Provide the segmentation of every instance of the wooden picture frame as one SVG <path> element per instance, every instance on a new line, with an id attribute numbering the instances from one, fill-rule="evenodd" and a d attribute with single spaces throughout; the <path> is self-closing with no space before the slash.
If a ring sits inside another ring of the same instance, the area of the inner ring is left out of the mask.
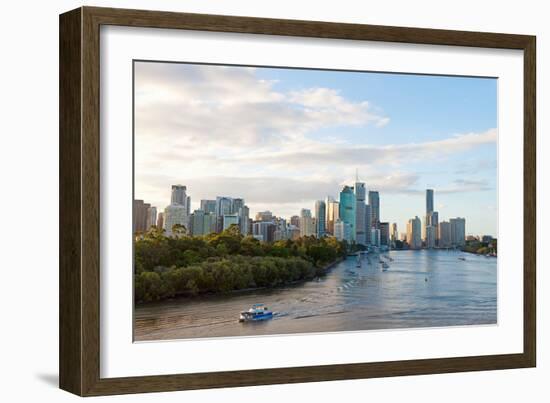
<path id="1" fill-rule="evenodd" d="M 536 142 L 535 134 L 536 91 L 536 42 L 534 36 L 319 22 L 103 8 L 81 7 L 60 16 L 60 329 L 60 388 L 78 395 L 86 396 L 305 382 L 426 374 L 533 367 L 536 363 Z M 524 54 L 524 257 L 523 353 L 498 355 L 284 368 L 117 378 L 100 378 L 99 252 L 100 242 L 99 207 L 100 203 L 99 90 L 99 38 L 101 25 L 111 25 L 310 37 L 407 43 L 523 50 Z"/>

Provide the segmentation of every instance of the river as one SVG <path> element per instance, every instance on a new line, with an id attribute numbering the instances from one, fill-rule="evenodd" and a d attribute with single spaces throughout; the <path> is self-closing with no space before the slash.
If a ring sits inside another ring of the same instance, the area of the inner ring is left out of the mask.
<path id="1" fill-rule="evenodd" d="M 363 257 L 361 267 L 357 269 L 355 256 L 336 265 L 324 278 L 297 285 L 269 290 L 258 290 L 219 296 L 206 296 L 189 299 L 184 298 L 139 305 L 135 308 L 134 337 L 135 341 L 299 333 L 338 331 L 453 326 L 466 325 L 495 324 L 497 320 L 497 259 L 454 251 L 433 250 L 391 251 L 381 258 L 389 263 L 388 271 L 382 271 L 377 257 L 371 256 L 371 264 Z M 275 314 L 274 319 L 253 323 L 238 323 L 239 312 L 248 309 L 253 303 L 265 303 Z"/>

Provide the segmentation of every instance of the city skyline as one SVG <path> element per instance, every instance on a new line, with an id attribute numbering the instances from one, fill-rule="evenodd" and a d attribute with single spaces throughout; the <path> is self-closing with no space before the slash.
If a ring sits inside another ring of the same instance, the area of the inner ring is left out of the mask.
<path id="1" fill-rule="evenodd" d="M 440 212 L 439 222 L 455 217 L 468 217 L 468 233 L 496 235 L 496 80 L 449 77 L 407 76 L 394 74 L 358 73 L 153 63 L 136 63 L 135 195 L 162 211 L 170 199 L 170 186 L 177 183 L 186 185 L 191 196 L 190 211 L 199 209 L 201 199 L 213 199 L 217 196 L 243 197 L 253 218 L 260 211 L 270 210 L 275 215 L 289 219 L 303 208 L 314 211 L 316 201 L 338 196 L 344 185 L 353 186 L 356 168 L 367 192 L 377 189 L 381 196 L 380 216 L 382 221 L 397 222 L 401 232 L 410 218 L 418 215 L 424 223 L 425 188 L 434 188 L 437 196 L 433 209 Z M 397 88 L 406 92 L 399 97 L 391 95 Z M 407 98 L 406 107 L 395 109 L 392 105 L 404 102 Z M 418 101 L 426 97 L 431 96 L 429 105 Z M 453 101 L 442 102 L 442 96 Z"/>

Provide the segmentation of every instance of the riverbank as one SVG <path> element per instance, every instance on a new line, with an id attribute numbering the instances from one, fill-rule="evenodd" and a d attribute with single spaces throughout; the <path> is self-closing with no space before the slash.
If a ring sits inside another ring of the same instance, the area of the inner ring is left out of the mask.
<path id="1" fill-rule="evenodd" d="M 185 290 L 178 292 L 174 292 L 170 295 L 166 297 L 160 298 L 150 301 L 135 301 L 136 305 L 144 305 L 156 302 L 180 299 L 191 299 L 220 296 L 225 296 L 250 293 L 251 292 L 266 290 L 274 290 L 282 287 L 297 286 L 312 281 L 329 273 L 331 269 L 346 259 L 341 257 L 321 267 L 311 266 L 314 271 L 310 276 L 290 281 L 283 281 L 278 284 L 253 287 L 240 288 L 214 292 L 200 292 L 189 290 Z"/>

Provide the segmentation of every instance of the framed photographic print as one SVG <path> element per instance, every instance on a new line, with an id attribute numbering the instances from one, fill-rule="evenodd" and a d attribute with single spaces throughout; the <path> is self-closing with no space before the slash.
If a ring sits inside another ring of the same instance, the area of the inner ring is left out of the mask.
<path id="1" fill-rule="evenodd" d="M 60 15 L 60 387 L 83 396 L 531 367 L 536 365 L 535 280 L 536 265 L 535 36 L 83 7 Z"/>

